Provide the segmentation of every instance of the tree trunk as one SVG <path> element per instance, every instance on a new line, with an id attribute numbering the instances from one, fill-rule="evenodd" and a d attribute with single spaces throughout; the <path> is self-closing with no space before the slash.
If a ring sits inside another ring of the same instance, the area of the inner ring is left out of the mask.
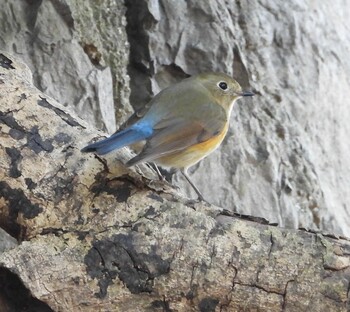
<path id="1" fill-rule="evenodd" d="M 310 232 L 282 229 L 261 220 L 249 220 L 230 215 L 226 210 L 203 203 L 194 203 L 179 196 L 174 189 L 156 179 L 156 175 L 145 165 L 129 169 L 123 166 L 123 162 L 132 156 L 127 148 L 105 158 L 82 154 L 79 149 L 99 134 L 83 121 L 67 112 L 65 108 L 33 87 L 29 68 L 8 55 L 0 54 L 0 154 L 0 224 L 5 231 L 18 240 L 19 245 L 7 244 L 0 255 L 0 304 L 3 311 L 280 311 L 349 311 L 350 245 L 348 240 Z"/>

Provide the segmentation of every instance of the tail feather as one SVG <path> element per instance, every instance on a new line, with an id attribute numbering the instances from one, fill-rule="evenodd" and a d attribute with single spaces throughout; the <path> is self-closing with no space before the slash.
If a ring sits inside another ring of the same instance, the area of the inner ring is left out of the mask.
<path id="1" fill-rule="evenodd" d="M 83 152 L 94 152 L 100 155 L 104 155 L 112 151 L 134 143 L 146 139 L 150 134 L 138 128 L 128 128 L 114 134 L 110 137 L 98 142 L 88 145 L 81 150 Z"/>
<path id="2" fill-rule="evenodd" d="M 127 167 L 130 167 L 137 164 L 141 161 L 142 161 L 141 157 L 138 155 L 129 160 L 126 164 Z"/>

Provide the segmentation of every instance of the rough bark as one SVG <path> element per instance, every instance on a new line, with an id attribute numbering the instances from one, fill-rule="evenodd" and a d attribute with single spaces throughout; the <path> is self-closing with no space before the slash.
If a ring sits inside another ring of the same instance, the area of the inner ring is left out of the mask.
<path id="1" fill-rule="evenodd" d="M 122 164 L 131 154 L 126 148 L 106 158 L 80 154 L 80 148 L 94 137 L 101 135 L 55 101 L 33 87 L 30 70 L 25 66 L 8 55 L 0 54 L 0 223 L 1 227 L 18 240 L 20 244 L 6 247 L 0 255 L 0 303 L 5 311 L 132 311 L 310 311 L 345 311 L 349 310 L 350 244 L 348 240 L 310 232 L 284 229 L 261 222 L 246 220 L 230 215 L 227 210 L 201 203 L 194 203 L 178 196 L 174 189 L 156 179 L 156 175 L 145 165 L 129 169 Z"/>

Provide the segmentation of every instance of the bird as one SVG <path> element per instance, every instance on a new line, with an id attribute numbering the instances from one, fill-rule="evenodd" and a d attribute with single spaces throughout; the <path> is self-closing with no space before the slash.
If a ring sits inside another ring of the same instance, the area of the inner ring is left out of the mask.
<path id="1" fill-rule="evenodd" d="M 177 169 L 181 172 L 197 194 L 199 200 L 203 201 L 204 197 L 188 175 L 188 168 L 194 165 L 218 148 L 228 131 L 231 112 L 236 100 L 254 95 L 253 91 L 244 91 L 236 80 L 223 73 L 205 72 L 190 77 L 164 89 L 155 96 L 145 107 L 142 117 L 137 121 L 107 138 L 88 145 L 80 151 L 85 152 L 93 152 L 99 155 L 104 155 L 118 149 L 141 141 L 145 142 L 142 150 L 125 164 L 129 167 L 145 162 L 152 162 L 165 168 Z"/>

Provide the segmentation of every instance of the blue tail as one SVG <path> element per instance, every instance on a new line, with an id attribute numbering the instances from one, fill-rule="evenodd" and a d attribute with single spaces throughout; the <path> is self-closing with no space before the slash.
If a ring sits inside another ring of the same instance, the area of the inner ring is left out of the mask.
<path id="1" fill-rule="evenodd" d="M 116 149 L 119 149 L 123 147 L 148 138 L 153 133 L 153 129 L 149 125 L 135 124 L 135 125 L 114 134 L 108 138 L 98 142 L 89 145 L 85 147 L 80 151 L 85 152 L 94 152 L 99 155 L 103 155 L 108 153 Z"/>

